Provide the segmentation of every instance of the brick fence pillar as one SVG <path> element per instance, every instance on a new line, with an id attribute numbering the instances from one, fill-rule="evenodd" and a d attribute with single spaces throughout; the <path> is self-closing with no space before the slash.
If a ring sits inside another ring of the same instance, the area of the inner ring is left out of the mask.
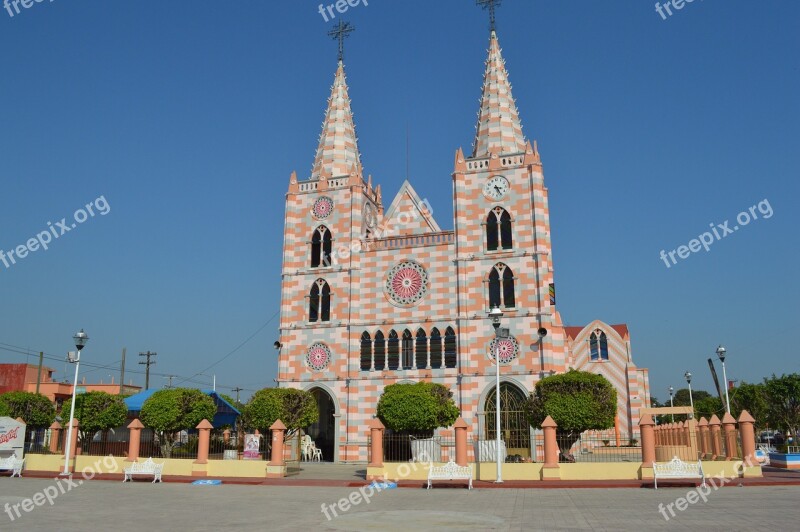
<path id="1" fill-rule="evenodd" d="M 646 414 L 640 418 L 640 427 L 642 451 L 642 467 L 651 468 L 656 459 L 655 450 L 656 444 L 654 430 L 654 423 L 652 417 L 648 414 Z"/>
<path id="2" fill-rule="evenodd" d="M 370 455 L 371 453 L 369 467 L 383 467 L 383 438 L 385 427 L 377 417 L 370 420 L 368 425 L 370 432 Z"/>
<path id="3" fill-rule="evenodd" d="M 722 455 L 720 432 L 721 427 L 721 423 L 719 419 L 716 415 L 713 415 L 709 423 L 711 446 L 712 459 L 716 459 L 717 457 Z"/>
<path id="4" fill-rule="evenodd" d="M 755 419 L 745 410 L 743 410 L 738 419 L 738 424 L 742 448 L 743 460 L 753 465 L 757 464 L 755 456 L 755 436 L 754 427 Z"/>
<path id="5" fill-rule="evenodd" d="M 77 418 L 73 418 L 72 423 L 72 429 L 71 440 L 69 443 L 69 455 L 71 459 L 75 458 L 77 454 L 77 442 L 78 438 L 79 422 Z"/>
<path id="6" fill-rule="evenodd" d="M 701 417 L 698 423 L 699 438 L 698 439 L 699 447 L 699 451 L 702 459 L 706 454 L 711 453 L 709 438 L 709 428 L 707 419 L 705 417 Z"/>
<path id="7" fill-rule="evenodd" d="M 271 459 L 267 465 L 266 477 L 270 478 L 285 477 L 287 472 L 287 468 L 284 459 L 284 441 L 287 428 L 279 418 L 269 427 L 271 432 Z"/>
<path id="8" fill-rule="evenodd" d="M 195 427 L 199 430 L 198 453 L 197 459 L 193 463 L 200 464 L 208 464 L 208 459 L 209 451 L 210 433 L 214 426 L 206 419 L 204 419 Z"/>
<path id="9" fill-rule="evenodd" d="M 467 431 L 468 425 L 460 416 L 454 425 L 455 433 L 455 439 L 456 455 L 455 460 L 458 466 L 467 466 Z"/>
<path id="10" fill-rule="evenodd" d="M 141 436 L 141 432 L 144 426 L 138 418 L 132 421 L 128 426 L 130 432 L 130 436 L 127 457 L 125 461 L 130 462 L 137 462 L 139 455 Z"/>
<path id="11" fill-rule="evenodd" d="M 723 417 L 722 421 L 725 445 L 725 455 L 728 460 L 733 460 L 738 458 L 738 451 L 737 438 L 736 421 L 731 414 L 726 412 L 726 413 Z"/>
<path id="12" fill-rule="evenodd" d="M 544 432 L 544 455 L 545 461 L 542 471 L 542 480 L 560 479 L 559 452 L 557 437 L 557 423 L 548 415 L 542 423 L 542 428 Z"/>
<path id="13" fill-rule="evenodd" d="M 58 451 L 58 446 L 59 442 L 60 434 L 62 430 L 62 425 L 58 421 L 54 421 L 49 428 L 51 432 L 49 445 L 49 449 L 51 453 L 56 454 Z"/>

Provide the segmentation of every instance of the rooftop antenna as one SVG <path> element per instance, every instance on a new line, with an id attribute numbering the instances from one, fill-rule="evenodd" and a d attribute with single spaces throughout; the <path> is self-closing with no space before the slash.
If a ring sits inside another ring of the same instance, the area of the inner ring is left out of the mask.
<path id="1" fill-rule="evenodd" d="M 351 23 L 340 20 L 338 25 L 332 30 L 328 32 L 328 35 L 334 39 L 338 40 L 338 61 L 343 63 L 344 47 L 344 40 L 356 29 Z"/>
<path id="2" fill-rule="evenodd" d="M 476 5 L 480 6 L 484 9 L 488 9 L 490 17 L 490 29 L 493 33 L 496 28 L 495 20 L 496 8 L 501 5 L 502 0 L 476 0 Z"/>

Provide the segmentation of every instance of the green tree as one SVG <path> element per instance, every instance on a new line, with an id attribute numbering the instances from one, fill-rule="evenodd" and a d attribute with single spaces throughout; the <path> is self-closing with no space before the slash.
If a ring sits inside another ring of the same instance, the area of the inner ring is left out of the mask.
<path id="1" fill-rule="evenodd" d="M 88 448 L 96 432 L 102 431 L 104 440 L 106 439 L 108 429 L 122 426 L 127 418 L 127 408 L 122 397 L 101 391 L 93 391 L 75 395 L 75 417 L 79 422 L 79 431 L 81 440 L 85 448 Z M 71 405 L 71 398 L 63 403 L 61 413 L 67 424 Z"/>
<path id="2" fill-rule="evenodd" d="M 460 413 L 453 400 L 453 394 L 448 388 L 440 384 L 425 382 L 394 384 L 385 387 L 377 406 L 377 416 L 387 428 L 396 431 L 406 431 L 429 435 L 437 428 L 452 426 L 457 419 Z"/>
<path id="3" fill-rule="evenodd" d="M 3 417 L 10 416 L 11 412 L 11 411 L 8 405 L 2 400 L 2 396 L 0 394 L 0 417 Z"/>
<path id="4" fill-rule="evenodd" d="M 143 403 L 140 415 L 140 421 L 147 427 L 151 428 L 158 436 L 163 458 L 170 458 L 173 446 L 173 434 L 181 430 L 194 429 L 203 419 L 212 420 L 217 409 L 213 399 L 199 390 L 184 388 L 176 388 L 157 391 Z"/>
<path id="5" fill-rule="evenodd" d="M 709 396 L 695 401 L 695 414 L 698 421 L 701 417 L 705 417 L 708 421 L 713 415 L 717 415 L 720 419 L 723 417 L 725 410 L 721 400 L 718 397 L 709 395 Z"/>
<path id="6" fill-rule="evenodd" d="M 15 418 L 22 418 L 28 426 L 34 428 L 49 427 L 52 423 L 55 417 L 55 408 L 51 401 L 44 395 L 29 392 L 15 391 L 0 395 L 0 401 L 6 405 L 8 416 Z"/>
<path id="7" fill-rule="evenodd" d="M 673 406 L 691 406 L 690 396 L 688 387 L 677 390 L 673 397 Z M 702 390 L 692 390 L 691 397 L 694 402 L 699 401 L 711 396 L 709 392 Z"/>
<path id="8" fill-rule="evenodd" d="M 780 377 L 773 376 L 765 381 L 765 387 L 766 395 L 769 406 L 769 418 L 771 426 L 782 429 L 792 434 L 797 434 L 798 427 L 800 427 L 800 374 L 795 373 L 787 375 L 785 374 Z"/>
<path id="9" fill-rule="evenodd" d="M 316 400 L 311 392 L 290 388 L 264 388 L 254 394 L 244 409 L 244 423 L 247 428 L 256 429 L 265 434 L 269 434 L 269 427 L 276 421 L 280 419 L 288 429 L 285 438 L 287 439 L 298 430 L 306 427 L 318 421 L 319 413 Z"/>
<path id="10" fill-rule="evenodd" d="M 604 376 L 582 371 L 570 370 L 569 372 L 544 378 L 536 383 L 534 391 L 527 401 L 525 410 L 532 427 L 539 428 L 548 415 L 556 422 L 558 441 L 562 454 L 568 454 L 572 446 L 580 437 L 581 433 L 587 430 L 601 430 L 613 427 L 617 410 L 617 391 Z"/>
<path id="11" fill-rule="evenodd" d="M 730 398 L 732 414 L 737 419 L 743 410 L 747 410 L 753 417 L 756 421 L 755 424 L 757 431 L 768 425 L 769 405 L 765 384 L 761 383 L 751 384 L 743 381 L 739 386 L 730 391 Z"/>

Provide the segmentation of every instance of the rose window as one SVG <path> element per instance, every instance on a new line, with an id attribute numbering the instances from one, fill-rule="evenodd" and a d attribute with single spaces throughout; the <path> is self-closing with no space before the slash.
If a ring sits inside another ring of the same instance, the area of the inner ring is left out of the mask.
<path id="1" fill-rule="evenodd" d="M 327 345 L 318 342 L 309 347 L 306 357 L 307 364 L 313 371 L 321 371 L 327 368 L 330 362 L 331 356 L 331 352 Z"/>
<path id="2" fill-rule="evenodd" d="M 420 301 L 426 293 L 428 289 L 428 275 L 426 270 L 419 264 L 413 261 L 404 261 L 393 267 L 387 274 L 385 284 L 385 290 L 391 300 L 400 305 L 413 305 Z"/>
<path id="3" fill-rule="evenodd" d="M 493 361 L 497 355 L 499 358 L 500 364 L 508 364 L 519 356 L 519 346 L 516 339 L 513 336 L 508 338 L 496 338 L 490 343 L 488 356 Z"/>
<path id="4" fill-rule="evenodd" d="M 330 215 L 333 210 L 334 205 L 332 200 L 328 197 L 323 196 L 319 198 L 314 202 L 312 211 L 314 216 L 318 219 L 322 219 L 326 218 Z"/>

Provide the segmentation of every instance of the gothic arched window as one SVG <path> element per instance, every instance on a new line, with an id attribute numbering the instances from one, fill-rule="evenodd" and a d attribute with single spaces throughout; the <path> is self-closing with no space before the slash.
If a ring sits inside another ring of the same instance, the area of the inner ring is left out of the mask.
<path id="1" fill-rule="evenodd" d="M 450 327 L 448 327 L 445 332 L 444 347 L 445 368 L 455 368 L 457 364 L 457 353 L 456 336 L 454 330 Z"/>
<path id="2" fill-rule="evenodd" d="M 489 275 L 488 283 L 489 295 L 489 308 L 499 307 L 500 308 L 515 308 L 515 303 L 514 278 L 513 271 L 506 265 L 502 263 L 498 263 L 492 269 Z"/>
<path id="3" fill-rule="evenodd" d="M 363 371 L 369 371 L 372 367 L 372 341 L 369 333 L 365 331 L 362 333 L 360 351 L 360 369 Z"/>
<path id="4" fill-rule="evenodd" d="M 322 267 L 327 267 L 331 265 L 332 245 L 332 236 L 330 230 L 325 226 L 321 224 L 313 233 L 311 245 L 311 268 Z"/>
<path id="5" fill-rule="evenodd" d="M 321 321 L 325 322 L 330 321 L 330 305 L 331 299 L 330 288 L 327 282 L 323 279 L 318 279 L 312 286 L 309 296 L 309 322 L 314 322 Z"/>
<path id="6" fill-rule="evenodd" d="M 486 242 L 488 251 L 495 251 L 499 249 L 506 250 L 513 249 L 512 232 L 512 226 L 510 214 L 506 210 L 501 207 L 496 207 L 488 213 L 486 220 Z"/>
<path id="7" fill-rule="evenodd" d="M 432 369 L 440 369 L 443 363 L 442 354 L 442 340 L 440 332 L 435 326 L 431 331 L 430 338 L 430 356 Z"/>
<path id="8" fill-rule="evenodd" d="M 596 329 L 590 336 L 590 358 L 592 361 L 605 360 L 609 360 L 608 342 L 606 334 L 600 329 Z"/>
<path id="9" fill-rule="evenodd" d="M 399 355 L 399 338 L 395 330 L 391 330 L 389 334 L 388 341 L 388 370 L 398 370 L 400 360 Z"/>
<path id="10" fill-rule="evenodd" d="M 382 331 L 378 331 L 375 335 L 374 346 L 374 370 L 384 370 L 386 366 L 386 343 Z"/>
<path id="11" fill-rule="evenodd" d="M 417 369 L 423 369 L 427 368 L 428 360 L 428 341 L 425 329 L 419 328 L 416 334 L 415 360 Z"/>
<path id="12" fill-rule="evenodd" d="M 414 345 L 412 333 L 407 329 L 403 332 L 402 345 L 402 353 L 403 369 L 411 369 L 414 364 Z"/>

